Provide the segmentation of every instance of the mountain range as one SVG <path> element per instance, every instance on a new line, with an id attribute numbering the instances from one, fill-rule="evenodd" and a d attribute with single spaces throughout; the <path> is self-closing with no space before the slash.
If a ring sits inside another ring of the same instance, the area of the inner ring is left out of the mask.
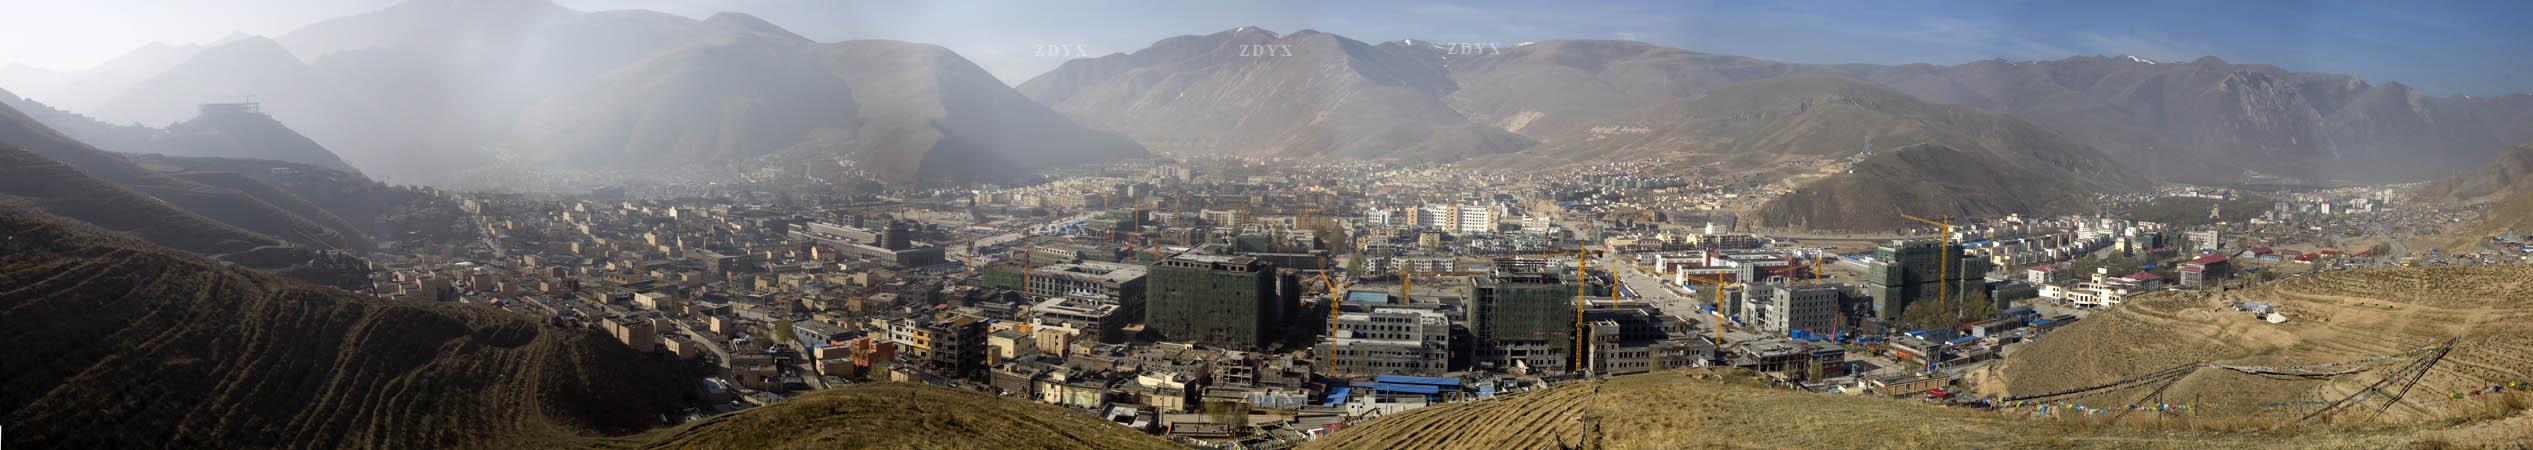
<path id="1" fill-rule="evenodd" d="M 202 103 L 251 101 L 364 172 L 398 180 L 441 181 L 465 170 L 515 161 L 578 169 L 648 169 L 743 162 L 768 155 L 842 161 L 890 183 L 921 184 L 1017 181 L 1043 167 L 1096 162 L 1145 154 L 1132 140 L 1084 128 L 1024 98 L 971 62 L 939 46 L 879 40 L 818 43 L 743 14 L 725 14 L 699 20 L 646 11 L 577 12 L 540 0 L 409 0 L 377 11 L 318 22 L 271 39 L 244 35 L 199 48 L 151 48 L 99 69 L 163 68 L 136 81 L 86 90 L 118 90 L 90 107 L 74 109 L 112 123 L 168 124 L 187 117 Z M 29 92 L 36 100 L 75 96 L 71 91 Z M 59 88 L 38 78 L 28 85 Z"/>
<path id="2" fill-rule="evenodd" d="M 47 105 L 0 90 L 0 105 L 15 109 L 43 125 L 79 141 L 107 150 L 122 153 L 258 159 L 294 163 L 357 174 L 358 170 L 329 150 L 277 120 L 258 111 L 238 109 L 233 103 L 228 109 L 208 109 L 186 120 L 173 123 L 162 129 L 139 125 L 115 125 Z"/>
<path id="3" fill-rule="evenodd" d="M 1162 151 L 1292 157 L 1386 157 L 1449 161 L 1473 156 L 1521 151 L 1536 145 L 1531 138 L 1475 123 L 1446 103 L 1442 97 L 1458 88 L 1432 50 L 1411 46 L 1369 44 L 1333 34 L 1307 30 L 1284 36 L 1250 26 L 1208 35 L 1173 37 L 1134 53 L 1073 60 L 1018 86 L 1030 98 L 1098 127 L 1117 130 Z"/>
<path id="4" fill-rule="evenodd" d="M 0 105 L 0 206 L 36 211 L 139 237 L 157 244 L 323 284 L 348 286 L 363 282 L 366 268 L 351 256 L 372 250 L 372 235 L 381 235 L 382 214 L 428 199 L 428 195 L 387 186 L 355 174 L 293 163 L 247 159 L 126 155 L 102 150 L 60 132 L 8 105 Z M 148 165 L 135 158 L 150 158 Z"/>
<path id="5" fill-rule="evenodd" d="M 1566 40 L 1478 47 L 1410 40 L 1369 45 L 1313 30 L 1286 36 L 1246 27 L 1208 35 L 1170 37 L 1134 53 L 1075 60 L 1020 85 L 1022 92 L 1084 121 L 1120 130 L 1157 148 L 1256 155 L 1319 154 L 1414 158 L 1518 152 L 1554 161 L 1570 161 L 1620 148 L 1640 152 L 1708 150 L 1680 142 L 1609 141 L 1598 137 L 1640 123 L 1645 112 L 1739 83 L 1788 76 L 1834 74 L 1879 84 L 1920 99 L 2006 113 L 2057 131 L 2157 179 L 2221 182 L 2286 178 L 2308 182 L 2421 180 L 2447 175 L 2484 161 L 2506 145 L 2533 137 L 2533 94 L 2491 98 L 2423 96 L 2397 81 L 2374 85 L 2354 76 L 2295 72 L 2268 65 L 2230 63 L 2213 57 L 2173 64 L 2126 57 L 2081 56 L 2052 61 L 1982 61 L 1956 65 L 1799 64 L 1673 49 L 1634 41 Z M 1396 118 L 1371 132 L 1349 133 L 1329 122 L 1362 125 L 1342 111 L 1377 111 Z M 1514 134 L 1500 139 L 1468 138 L 1468 133 L 1424 133 L 1470 124 Z M 1785 152 L 1824 152 L 1821 148 L 1789 148 Z M 1863 142 L 1840 142 L 1836 148 L 1862 147 Z M 1273 56 L 1240 56 L 1264 49 Z"/>
<path id="6" fill-rule="evenodd" d="M 1285 34 L 1250 26 L 1165 39 L 1130 53 L 1075 59 L 1012 88 L 939 46 L 880 40 L 817 42 L 743 13 L 694 19 L 647 11 L 577 11 L 538 0 L 408 0 L 377 11 L 318 22 L 273 38 L 237 36 L 201 46 L 150 46 L 92 70 L 65 74 L 18 68 L 0 70 L 0 82 L 40 89 L 33 96 L 95 117 L 102 129 L 163 122 L 174 136 L 201 103 L 255 100 L 273 118 L 372 177 L 430 182 L 484 167 L 511 165 L 631 171 L 730 165 L 767 167 L 832 161 L 901 186 L 1021 181 L 1040 169 L 1164 152 L 1272 157 L 1465 161 L 1501 167 L 1535 167 L 1655 156 L 1767 170 L 1796 189 L 1830 174 L 1784 163 L 1834 161 L 1921 191 L 1904 209 L 1969 213 L 2044 212 L 2091 195 L 2138 189 L 2145 180 L 2221 184 L 2246 181 L 2313 185 L 2431 180 L 2466 170 L 2533 136 L 2533 94 L 2430 98 L 2402 84 L 2206 58 L 2170 63 L 2123 56 L 2080 56 L 2048 61 L 1982 61 L 1953 65 L 1802 64 L 1684 50 L 1631 41 L 1569 40 L 1479 46 L 1411 40 L 1372 43 L 1311 29 Z M 1811 113 L 1800 92 L 1760 95 L 1794 102 L 1703 100 L 1741 85 L 1789 77 L 1848 79 L 1942 108 L 1884 102 Z M 2058 180 L 2071 173 L 2088 176 L 2001 198 L 1973 198 L 1971 190 L 2001 180 Z M 1930 145 L 1981 157 L 1960 168 L 1923 167 L 1956 156 L 1869 159 Z M 242 155 L 330 166 L 307 151 Z M 1760 221 L 1810 227 L 1824 222 L 1779 214 Z M 72 126 L 58 126 L 110 148 L 121 146 Z M 1875 219 L 1835 226 L 1880 227 Z"/>

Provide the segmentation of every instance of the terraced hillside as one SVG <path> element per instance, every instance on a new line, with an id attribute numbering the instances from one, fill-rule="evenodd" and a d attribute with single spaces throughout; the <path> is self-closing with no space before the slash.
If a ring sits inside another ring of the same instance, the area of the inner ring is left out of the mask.
<path id="1" fill-rule="evenodd" d="M 1739 373 L 1691 370 L 1634 375 L 1573 384 L 1485 401 L 1427 408 L 1372 420 L 1311 443 L 1306 449 L 1539 449 L 1584 448 L 1631 449 L 1674 448 L 2358 448 L 2373 449 L 2445 445 L 2492 446 L 2533 439 L 2525 417 L 2458 425 L 2435 430 L 2303 428 L 2280 431 L 2235 431 L 2225 425 L 2182 421 L 2134 426 L 2104 425 L 2093 421 L 2021 418 L 1973 409 L 1936 406 L 1925 402 L 1783 390 Z"/>
<path id="2" fill-rule="evenodd" d="M 659 424 L 660 414 L 678 410 L 692 382 L 667 362 L 641 354 L 590 330 L 562 328 L 492 309 L 455 305 L 384 302 L 224 266 L 220 261 L 177 252 L 69 222 L 18 211 L 0 211 L 0 331 L 10 350 L 0 353 L 0 423 L 8 423 L 12 448 L 494 448 L 582 442 L 591 436 L 631 434 Z"/>
<path id="3" fill-rule="evenodd" d="M 2457 266 L 2328 273 L 2284 280 L 2225 296 L 2276 305 L 2290 320 L 2274 325 L 2227 306 L 2210 295 L 2179 292 L 2145 298 L 2066 327 L 2009 356 L 1981 386 L 1990 393 L 2032 394 L 2108 382 L 2193 362 L 2289 369 L 2309 373 L 2350 373 L 2324 377 L 2264 375 L 2213 367 L 2191 371 L 2163 393 L 2164 401 L 2195 404 L 2196 414 L 2285 420 L 2307 415 L 2327 402 L 2344 398 L 2421 358 L 2447 338 L 2459 338 L 2455 347 L 2420 379 L 2398 406 L 2382 406 L 2392 392 L 2367 396 L 2369 414 L 2381 408 L 2381 422 L 2402 423 L 2476 417 L 2523 407 L 2524 399 L 2457 394 L 2501 384 L 2533 380 L 2533 266 Z M 2096 407 L 2133 401 L 2145 392 L 2135 391 L 2077 400 Z M 2340 420 L 2367 420 L 2371 415 Z"/>
<path id="4" fill-rule="evenodd" d="M 1111 449 L 1179 449 L 1167 441 L 1078 412 L 1043 404 L 1006 399 L 968 391 L 913 384 L 883 383 L 853 386 L 810 394 L 770 406 L 706 420 L 666 432 L 642 448 L 671 449 L 832 449 L 844 448 Z"/>

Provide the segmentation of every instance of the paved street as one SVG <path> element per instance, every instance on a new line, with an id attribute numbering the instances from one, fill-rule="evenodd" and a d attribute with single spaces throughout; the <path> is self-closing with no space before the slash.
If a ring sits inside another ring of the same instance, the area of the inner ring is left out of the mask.
<path id="1" fill-rule="evenodd" d="M 1684 293 L 1679 287 L 1667 284 L 1664 278 L 1638 269 L 1627 261 L 1611 254 L 1597 263 L 1604 267 L 1616 267 L 1621 282 L 1635 294 L 1653 303 L 1666 314 L 1699 324 L 1703 332 L 1711 334 L 1717 320 L 1715 316 L 1704 313 L 1701 309 L 1714 303 L 1713 293 L 1707 292 Z M 1738 330 L 1727 330 L 1726 337 L 1728 342 L 1759 338 L 1759 335 Z"/>

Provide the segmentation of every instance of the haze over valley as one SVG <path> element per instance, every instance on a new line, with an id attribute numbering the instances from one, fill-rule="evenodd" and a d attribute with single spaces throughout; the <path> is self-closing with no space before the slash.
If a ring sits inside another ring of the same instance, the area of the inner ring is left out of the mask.
<path id="1" fill-rule="evenodd" d="M 100 0 L 0 7 L 0 46 L 0 338 L 20 344 L 0 356 L 0 447 L 57 448 L 2232 448 L 2522 448 L 2533 438 L 2533 175 L 2533 7 L 2302 2 L 2083 4 L 1515 2 L 944 2 L 477 0 L 227 0 L 170 4 Z"/>

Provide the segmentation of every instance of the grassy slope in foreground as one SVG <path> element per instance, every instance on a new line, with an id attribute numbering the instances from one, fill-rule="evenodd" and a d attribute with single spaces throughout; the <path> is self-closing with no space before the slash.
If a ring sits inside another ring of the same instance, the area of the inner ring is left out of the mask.
<path id="1" fill-rule="evenodd" d="M 1943 407 L 1915 401 L 1804 392 L 1773 388 L 1743 374 L 1702 370 L 1686 370 L 1617 377 L 1604 381 L 1579 383 L 1487 401 L 1426 408 L 1366 422 L 1310 444 L 1307 449 L 1522 449 L 1571 447 L 1581 436 L 1591 441 L 1586 448 L 1630 449 L 1673 448 L 2361 448 L 2371 449 L 2444 444 L 2495 446 L 2533 437 L 2518 428 L 2533 425 L 2525 416 L 2435 430 L 2306 428 L 2283 431 L 2220 431 L 2229 425 L 2155 424 L 2112 426 L 2084 422 L 2018 418 L 1972 409 Z M 1579 417 L 1592 417 L 1590 428 Z"/>
<path id="2" fill-rule="evenodd" d="M 2386 409 L 2373 420 L 2396 425 L 2465 419 L 2496 414 L 2476 396 L 2454 401 L 2449 393 L 2533 378 L 2533 280 L 2533 266 L 2447 266 L 2336 272 L 2299 277 L 2226 293 L 2226 298 L 2273 304 L 2290 319 L 2282 324 L 2270 324 L 2197 292 L 2171 292 L 2142 297 L 2054 332 L 2015 352 L 1988 372 L 1983 388 L 2028 394 L 2102 383 L 2196 361 L 2246 366 L 2283 367 L 2341 363 L 2397 355 L 2459 336 L 2458 347 L 2427 374 L 2399 406 Z M 2388 368 L 2326 380 L 2263 377 L 2216 369 L 2200 369 L 2164 392 L 2165 398 L 2196 404 L 2196 414 L 2276 421 L 2292 420 L 2311 409 L 2274 406 L 2279 402 L 2339 399 L 2359 391 L 2393 369 Z M 2127 402 L 2145 393 L 2129 393 L 2080 399 L 2095 407 Z M 2396 358 L 2381 365 L 2397 368 L 2410 360 Z M 2383 401 L 2377 398 L 2367 408 L 2370 417 Z"/>
<path id="3" fill-rule="evenodd" d="M 8 424 L 10 445 L 31 448 L 496 448 L 639 432 L 683 405 L 681 394 L 692 384 L 668 363 L 636 352 L 591 330 L 562 328 L 491 308 L 380 301 L 245 270 L 39 215 L 0 209 L 0 341 L 11 345 L 0 353 L 0 423 Z"/>
<path id="4" fill-rule="evenodd" d="M 658 439 L 639 447 L 665 449 L 848 449 L 852 448 L 1103 449 L 1179 449 L 1167 441 L 1083 413 L 1053 406 L 940 387 L 898 383 L 856 385 L 814 393 L 761 408 L 723 416 L 658 433 Z"/>

